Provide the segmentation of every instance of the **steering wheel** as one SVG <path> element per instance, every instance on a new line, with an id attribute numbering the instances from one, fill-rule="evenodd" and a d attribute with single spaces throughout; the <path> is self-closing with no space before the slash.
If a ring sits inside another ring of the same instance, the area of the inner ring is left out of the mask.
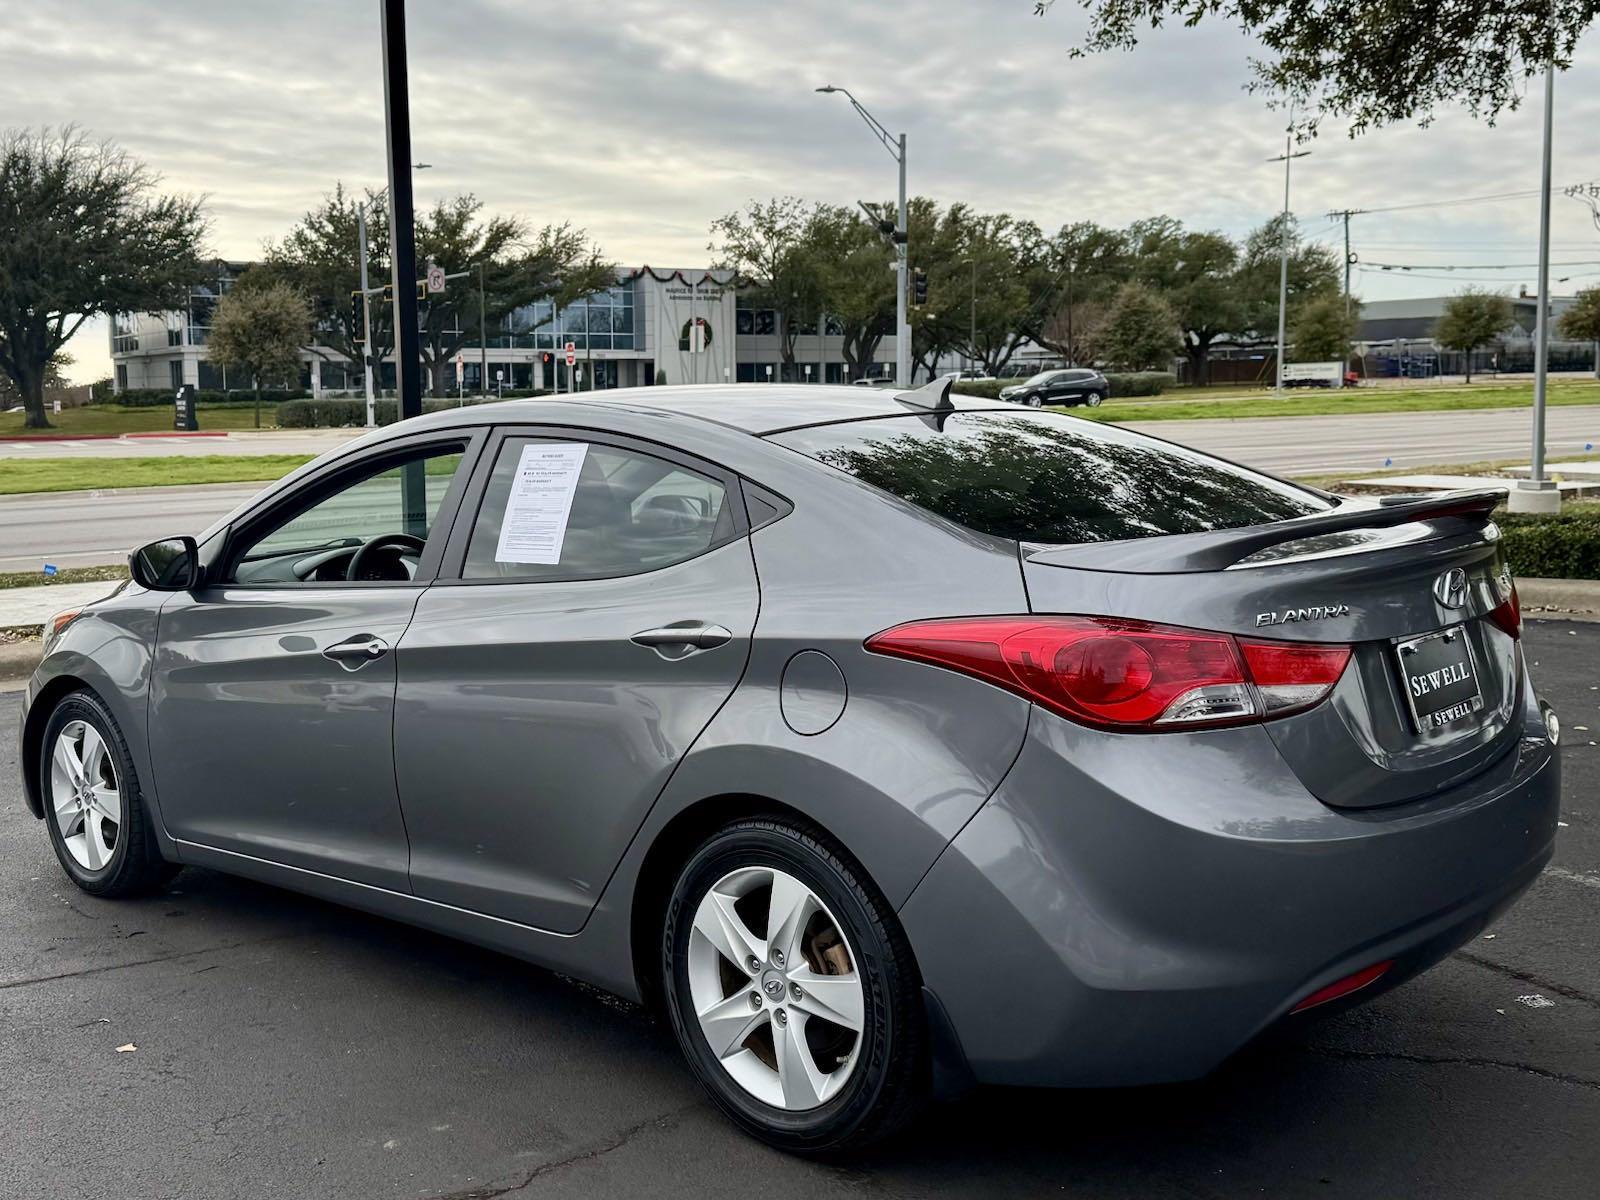
<path id="1" fill-rule="evenodd" d="M 372 561 L 372 557 L 378 550 L 391 547 L 409 547 L 421 554 L 425 545 L 424 540 L 413 535 L 402 533 L 384 533 L 371 538 L 361 545 L 352 557 L 346 570 L 346 581 L 355 581 L 363 579 L 362 568 Z"/>

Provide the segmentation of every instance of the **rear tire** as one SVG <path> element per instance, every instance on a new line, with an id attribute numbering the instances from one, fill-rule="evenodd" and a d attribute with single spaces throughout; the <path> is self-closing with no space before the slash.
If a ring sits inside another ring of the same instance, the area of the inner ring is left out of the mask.
<path id="1" fill-rule="evenodd" d="M 717 1106 L 744 1131 L 785 1151 L 814 1154 L 863 1146 L 902 1129 L 922 1107 L 928 1093 L 927 1039 L 918 978 L 908 942 L 892 910 L 858 866 L 822 830 L 788 819 L 751 818 L 729 825 L 703 842 L 685 864 L 672 891 L 661 939 L 664 990 L 670 1023 L 690 1067 Z"/>
<path id="2" fill-rule="evenodd" d="M 1099 407 L 1105 398 L 1101 392 L 1089 392 L 1086 398 L 1086 404 L 1091 407 Z"/>
<path id="3" fill-rule="evenodd" d="M 163 860 L 156 845 L 152 819 L 140 793 L 136 771 L 124 737 L 113 715 L 93 692 L 81 689 L 66 696 L 51 713 L 42 738 L 39 778 L 45 808 L 44 819 L 54 851 L 65 872 L 80 889 L 109 899 L 138 895 L 160 889 L 180 868 Z"/>

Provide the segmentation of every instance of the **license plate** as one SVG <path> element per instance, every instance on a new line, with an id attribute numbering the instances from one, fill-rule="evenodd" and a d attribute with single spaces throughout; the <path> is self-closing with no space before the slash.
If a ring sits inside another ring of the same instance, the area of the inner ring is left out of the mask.
<path id="1" fill-rule="evenodd" d="M 1432 731 L 1468 717 L 1477 712 L 1484 704 L 1472 652 L 1464 628 L 1457 627 L 1398 643 L 1397 652 L 1406 698 L 1417 729 L 1422 732 Z"/>

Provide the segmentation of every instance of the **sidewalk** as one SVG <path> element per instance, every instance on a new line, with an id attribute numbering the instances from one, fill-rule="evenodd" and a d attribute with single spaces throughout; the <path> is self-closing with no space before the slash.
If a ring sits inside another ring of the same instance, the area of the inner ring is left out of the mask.
<path id="1" fill-rule="evenodd" d="M 103 581 L 83 583 L 0 589 L 0 628 L 39 625 L 57 612 L 86 604 L 109 595 L 119 584 L 115 581 Z"/>

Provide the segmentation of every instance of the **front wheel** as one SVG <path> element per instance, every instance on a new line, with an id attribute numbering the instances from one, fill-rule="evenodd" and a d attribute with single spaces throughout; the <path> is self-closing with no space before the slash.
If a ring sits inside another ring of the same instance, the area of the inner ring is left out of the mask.
<path id="1" fill-rule="evenodd" d="M 1026 398 L 1024 402 L 1028 407 L 1039 408 L 1043 406 L 1043 398 L 1038 394 L 1031 394 Z"/>
<path id="2" fill-rule="evenodd" d="M 682 869 L 669 904 L 662 944 L 666 1000 L 672 1026 L 690 1066 L 719 1108 L 747 1132 L 784 1150 L 813 1153 L 858 1146 L 884 1137 L 909 1121 L 926 1097 L 926 1043 L 918 980 L 908 944 L 892 911 L 871 883 L 822 831 L 782 820 L 750 819 L 728 826 L 703 843 Z"/>
<path id="3" fill-rule="evenodd" d="M 107 897 L 131 896 L 153 890 L 168 881 L 178 868 L 163 861 L 156 847 L 151 819 L 140 794 L 134 764 L 118 724 L 97 696 L 85 689 L 66 696 L 52 712 L 42 739 L 40 773 L 50 840 L 63 869 L 78 887 L 92 894 Z"/>

